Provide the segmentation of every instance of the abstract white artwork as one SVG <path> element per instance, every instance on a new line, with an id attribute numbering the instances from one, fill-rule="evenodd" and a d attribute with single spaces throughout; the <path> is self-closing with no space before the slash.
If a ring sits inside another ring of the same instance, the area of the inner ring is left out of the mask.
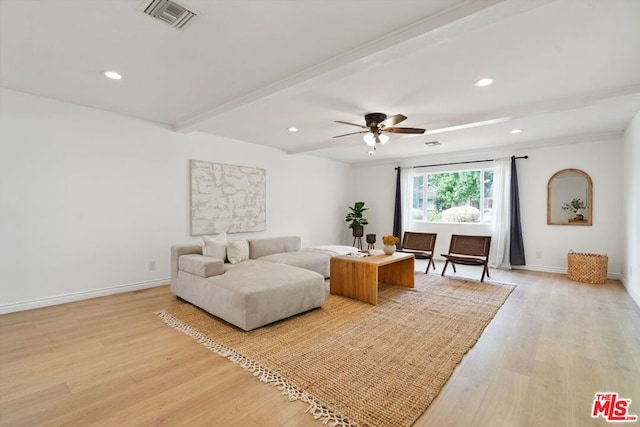
<path id="1" fill-rule="evenodd" d="M 198 235 L 216 234 L 224 231 L 230 233 L 261 231 L 266 230 L 266 171 L 262 169 L 194 160 L 190 160 L 191 176 L 191 235 Z"/>

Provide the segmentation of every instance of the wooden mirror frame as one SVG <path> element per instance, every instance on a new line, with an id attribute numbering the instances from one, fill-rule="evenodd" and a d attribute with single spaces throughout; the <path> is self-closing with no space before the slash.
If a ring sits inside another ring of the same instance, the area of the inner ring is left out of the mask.
<path id="1" fill-rule="evenodd" d="M 547 225 L 567 225 L 590 226 L 592 225 L 593 213 L 593 190 L 592 181 L 589 175 L 582 170 L 571 168 L 560 170 L 550 177 L 547 187 Z M 578 174 L 585 178 L 587 184 L 586 195 L 586 206 L 585 210 L 586 214 L 586 218 L 582 220 L 572 219 L 567 219 L 567 221 L 552 221 L 552 205 L 556 207 L 556 204 L 563 204 L 567 201 L 552 200 L 552 184 L 554 180 L 564 174 L 570 174 Z"/>

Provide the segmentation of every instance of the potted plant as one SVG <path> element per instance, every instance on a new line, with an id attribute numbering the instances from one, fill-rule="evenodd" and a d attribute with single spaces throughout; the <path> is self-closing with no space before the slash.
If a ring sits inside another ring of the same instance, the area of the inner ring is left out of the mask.
<path id="1" fill-rule="evenodd" d="M 580 220 L 584 219 L 583 215 L 579 214 L 578 215 L 578 211 L 586 208 L 586 203 L 579 198 L 574 198 L 568 203 L 563 203 L 562 209 L 568 211 L 572 212 L 575 220 Z"/>
<path id="2" fill-rule="evenodd" d="M 353 237 L 362 237 L 364 234 L 364 225 L 368 224 L 367 219 L 363 216 L 363 212 L 369 209 L 364 207 L 365 202 L 359 201 L 355 203 L 353 207 L 349 207 L 350 211 L 345 218 L 345 222 L 349 223 L 349 228 L 353 229 Z"/>

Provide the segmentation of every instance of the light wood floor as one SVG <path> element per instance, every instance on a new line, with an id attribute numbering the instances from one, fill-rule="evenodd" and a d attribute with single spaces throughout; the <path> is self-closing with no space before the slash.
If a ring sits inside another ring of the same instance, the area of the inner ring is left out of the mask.
<path id="1" fill-rule="evenodd" d="M 165 326 L 153 312 L 182 302 L 171 295 L 168 286 L 0 316 L 0 426 L 82 425 L 296 426 L 323 427 L 307 413 L 305 403 L 288 401 L 278 390 L 262 383 L 232 363 L 210 352 L 182 333 Z M 608 424 L 601 418 L 594 420 L 589 416 L 595 392 L 611 391 L 633 400 L 629 412 L 640 415 L 640 311 L 618 282 L 611 281 L 605 285 L 590 285 L 568 281 L 563 275 L 491 270 L 491 279 L 518 285 L 436 399 L 414 426 L 600 426 Z M 480 268 L 460 268 L 457 275 L 479 278 Z M 416 270 L 423 271 L 424 261 L 417 261 Z M 437 275 L 443 263 L 437 263 Z"/>

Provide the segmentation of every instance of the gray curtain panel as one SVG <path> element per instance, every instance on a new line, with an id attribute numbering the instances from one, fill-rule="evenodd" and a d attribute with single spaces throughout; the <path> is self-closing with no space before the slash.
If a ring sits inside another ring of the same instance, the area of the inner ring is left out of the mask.
<path id="1" fill-rule="evenodd" d="M 395 203 L 394 218 L 393 231 L 393 235 L 399 238 L 400 240 L 396 246 L 400 248 L 403 236 L 402 235 L 403 232 L 402 227 L 402 212 L 401 179 L 401 168 L 397 166 L 396 171 L 396 186 Z"/>
<path id="2" fill-rule="evenodd" d="M 519 198 L 517 171 L 516 162 L 516 157 L 512 155 L 511 162 L 511 189 L 510 187 L 511 213 L 510 254 L 510 263 L 517 266 L 526 265 L 523 239 L 521 225 Z"/>

